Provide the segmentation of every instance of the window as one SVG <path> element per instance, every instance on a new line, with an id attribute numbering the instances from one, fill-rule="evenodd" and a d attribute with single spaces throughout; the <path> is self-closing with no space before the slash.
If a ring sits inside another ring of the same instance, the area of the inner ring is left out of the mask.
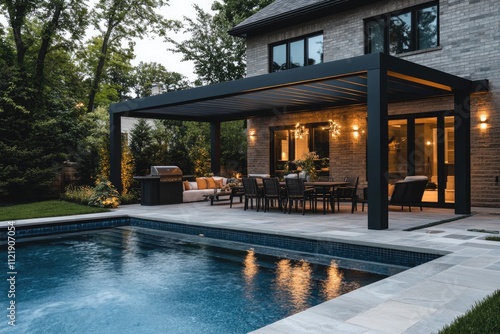
<path id="1" fill-rule="evenodd" d="M 272 149 L 271 164 L 271 173 L 275 176 L 282 177 L 286 169 L 295 170 L 295 165 L 289 163 L 295 160 L 301 159 L 305 153 L 316 152 L 318 159 L 314 161 L 320 175 L 328 175 L 329 142 L 330 138 L 328 123 L 313 123 L 304 125 L 305 134 L 300 137 L 295 137 L 295 132 L 293 127 L 277 127 L 271 129 L 272 133 L 271 145 Z"/>
<path id="2" fill-rule="evenodd" d="M 439 45 L 438 18 L 438 6 L 437 2 L 432 2 L 406 10 L 379 16 L 365 20 L 366 44 L 366 53 L 372 53 L 383 52 L 395 55 L 407 52 L 435 47 Z"/>
<path id="3" fill-rule="evenodd" d="M 299 67 L 323 63 L 323 34 L 316 34 L 314 35 L 308 36 L 279 43 L 271 46 L 270 49 L 270 57 L 271 61 L 270 72 L 276 72 Z"/>

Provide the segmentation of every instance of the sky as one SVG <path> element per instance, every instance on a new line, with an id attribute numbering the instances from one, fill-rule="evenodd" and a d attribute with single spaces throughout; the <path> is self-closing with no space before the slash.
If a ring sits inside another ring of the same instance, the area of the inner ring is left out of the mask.
<path id="1" fill-rule="evenodd" d="M 136 58 L 132 61 L 132 65 L 137 65 L 141 62 L 154 62 L 162 64 L 168 71 L 181 73 L 191 81 L 195 80 L 196 76 L 193 72 L 194 66 L 192 62 L 188 61 L 181 61 L 183 54 L 167 51 L 167 48 L 173 48 L 172 44 L 163 42 L 162 38 L 150 39 L 136 40 L 135 52 Z M 210 8 L 214 0 L 169 0 L 169 5 L 163 9 L 163 15 L 168 19 L 173 19 L 182 21 L 184 16 L 194 19 L 196 17 L 193 5 L 195 3 L 207 12 L 211 12 Z M 178 42 L 187 39 L 188 36 L 180 32 L 176 34 L 172 33 L 172 38 Z"/>

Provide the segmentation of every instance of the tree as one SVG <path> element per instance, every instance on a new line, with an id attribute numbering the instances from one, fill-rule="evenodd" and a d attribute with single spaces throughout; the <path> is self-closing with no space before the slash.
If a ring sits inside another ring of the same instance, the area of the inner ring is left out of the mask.
<path id="1" fill-rule="evenodd" d="M 221 164 L 225 172 L 231 176 L 236 173 L 246 174 L 247 156 L 246 125 L 244 121 L 231 121 L 229 122 L 225 122 L 221 124 Z"/>
<path id="2" fill-rule="evenodd" d="M 275 0 L 248 0 L 244 1 L 238 0 L 223 0 L 221 4 L 219 1 L 215 1 L 212 5 L 212 10 L 217 11 L 216 20 L 218 16 L 219 17 L 223 17 L 226 21 L 235 26 L 244 20 L 270 4 Z"/>
<path id="3" fill-rule="evenodd" d="M 175 72 L 170 72 L 162 65 L 154 62 L 148 63 L 140 62 L 138 66 L 134 68 L 132 75 L 133 89 L 136 97 L 146 97 L 152 95 L 152 88 L 154 84 L 159 86 L 161 92 L 169 92 L 189 88 L 189 83 L 186 77 L 179 73 Z"/>
<path id="4" fill-rule="evenodd" d="M 203 85 L 240 79 L 245 75 L 246 64 L 245 49 L 245 43 L 243 39 L 231 36 L 226 32 L 246 18 L 273 2 L 273 0 L 250 0 L 246 1 L 230 0 L 224 0 L 222 4 L 216 0 L 211 8 L 218 13 L 213 16 L 205 12 L 198 6 L 194 5 L 197 16 L 196 20 L 185 17 L 184 32 L 191 34 L 191 38 L 183 42 L 177 42 L 168 37 L 167 40 L 176 46 L 171 51 L 184 54 L 182 60 L 194 61 L 196 74 Z"/>
<path id="5" fill-rule="evenodd" d="M 192 19 L 185 17 L 186 24 L 183 32 L 191 34 L 191 38 L 183 42 L 177 42 L 169 38 L 167 40 L 176 46 L 171 51 L 183 54 L 183 61 L 189 60 L 194 62 L 195 71 L 202 85 L 210 84 L 238 79 L 243 77 L 245 72 L 245 50 L 243 42 L 226 33 L 231 27 L 230 23 L 222 18 L 216 21 L 211 15 L 203 11 L 198 5 L 194 5 L 197 16 L 196 21 Z"/>
<path id="6" fill-rule="evenodd" d="M 138 175 L 145 175 L 149 173 L 149 168 L 151 165 L 153 152 L 152 147 L 153 142 L 151 133 L 152 129 L 145 119 L 140 119 L 134 126 L 131 130 L 130 135 L 130 151 L 132 155 L 135 162 L 135 170 Z"/>
<path id="7" fill-rule="evenodd" d="M 29 1 L 13 0 L 6 0 L 1 3 L 11 29 L 17 54 L 16 61 L 22 79 L 33 78 L 33 87 L 37 93 L 33 96 L 40 101 L 42 91 L 43 93 L 45 67 L 47 63 L 47 55 L 51 52 L 60 48 L 72 51 L 84 34 L 87 26 L 87 11 L 85 3 L 78 0 L 33 0 Z M 32 76 L 29 75 L 26 60 L 28 54 L 34 55 L 29 59 L 31 63 L 29 67 L 33 68 Z"/>
<path id="8" fill-rule="evenodd" d="M 141 38 L 150 32 L 163 36 L 166 35 L 167 30 L 174 29 L 179 26 L 178 22 L 166 19 L 160 14 L 158 14 L 158 9 L 168 4 L 168 0 L 99 0 L 92 14 L 92 23 L 99 34 L 101 39 L 100 49 L 96 66 L 91 81 L 88 103 L 88 112 L 93 111 L 96 94 L 98 93 L 106 61 L 109 60 L 109 49 L 114 46 L 118 48 L 125 41 L 129 41 L 129 47 L 133 46 L 133 38 Z"/>

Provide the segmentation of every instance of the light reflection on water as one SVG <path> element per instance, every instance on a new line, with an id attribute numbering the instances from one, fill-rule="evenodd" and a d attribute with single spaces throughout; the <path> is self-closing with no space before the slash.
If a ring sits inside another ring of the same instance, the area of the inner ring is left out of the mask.
<path id="1" fill-rule="evenodd" d="M 276 271 L 276 284 L 277 290 L 275 291 L 293 307 L 294 313 L 304 309 L 308 307 L 308 298 L 310 294 L 311 286 L 311 277 L 312 271 L 311 266 L 307 261 L 302 260 L 297 263 L 293 263 L 290 259 L 283 259 L 278 261 Z"/>
<path id="2" fill-rule="evenodd" d="M 313 278 L 313 265 L 305 260 L 296 261 L 289 259 L 280 259 L 275 263 L 273 285 L 272 292 L 275 298 L 281 305 L 292 309 L 292 314 L 306 309 L 311 306 L 311 296 L 315 288 L 319 289 L 319 293 L 325 301 L 332 299 L 346 292 L 359 288 L 360 284 L 357 282 L 347 282 L 344 278 L 344 273 L 338 266 L 336 261 L 332 260 L 328 266 L 320 266 L 324 271 L 325 276 L 318 280 Z M 245 294 L 247 298 L 252 299 L 255 289 L 255 283 L 259 269 L 258 258 L 253 248 L 249 248 L 243 262 L 243 267 L 242 271 L 245 282 Z"/>

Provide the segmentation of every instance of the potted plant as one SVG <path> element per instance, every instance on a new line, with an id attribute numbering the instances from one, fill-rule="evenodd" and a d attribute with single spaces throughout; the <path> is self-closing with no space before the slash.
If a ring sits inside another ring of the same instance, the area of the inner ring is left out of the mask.
<path id="1" fill-rule="evenodd" d="M 303 154 L 300 160 L 296 160 L 292 162 L 299 168 L 306 173 L 306 179 L 312 181 L 316 180 L 318 176 L 314 160 L 318 158 L 318 157 L 315 152 L 308 152 Z"/>

